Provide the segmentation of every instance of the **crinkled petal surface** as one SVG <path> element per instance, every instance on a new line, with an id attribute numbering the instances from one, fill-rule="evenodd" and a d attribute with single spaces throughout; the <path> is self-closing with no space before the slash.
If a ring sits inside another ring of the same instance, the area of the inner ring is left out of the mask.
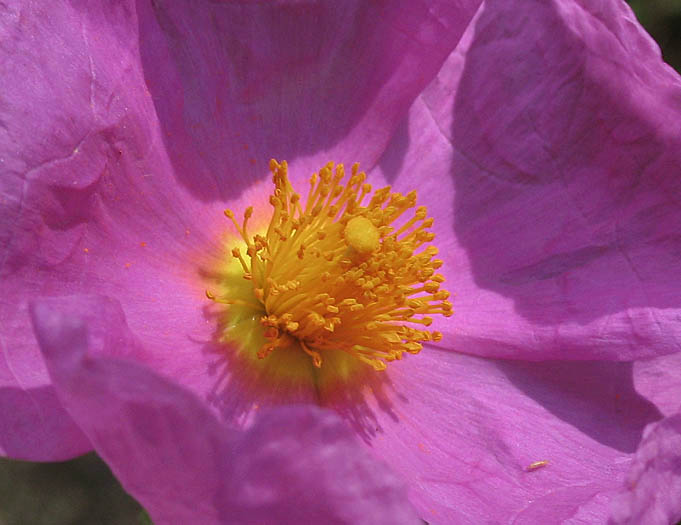
<path id="1" fill-rule="evenodd" d="M 356 442 L 356 436 L 336 414 L 309 406 L 305 408 L 295 407 L 276 408 L 259 417 L 253 426 L 240 437 L 228 459 L 231 463 L 231 476 L 224 492 L 229 505 L 230 518 L 239 523 L 363 523 L 368 524 L 421 523 L 408 501 L 406 491 L 401 482 L 383 464 L 378 462 Z"/>
<path id="2" fill-rule="evenodd" d="M 647 428 L 644 438 L 637 452 L 631 469 L 625 483 L 626 487 L 614 500 L 612 513 L 609 524 L 672 524 L 681 520 L 681 413 L 677 413 Z"/>
<path id="3" fill-rule="evenodd" d="M 681 338 L 681 288 L 674 285 L 681 271 L 681 178 L 681 79 L 660 59 L 660 53 L 624 2 L 618 0 L 578 1 L 492 0 L 485 2 L 457 48 L 432 83 L 422 92 L 375 171 L 401 190 L 418 187 L 420 199 L 434 216 L 447 287 L 454 295 L 454 316 L 442 327 L 447 345 L 461 352 L 514 359 L 598 359 L 631 360 L 679 351 Z"/>
<path id="4" fill-rule="evenodd" d="M 86 291 L 115 294 L 130 314 L 131 326 L 154 347 L 183 344 L 188 334 L 205 325 L 197 292 L 187 284 L 191 272 L 179 263 L 207 242 L 193 220 L 201 221 L 210 210 L 184 198 L 163 148 L 152 99 L 145 87 L 139 57 L 135 12 L 130 3 L 93 2 L 87 6 L 18 2 L 3 6 L 3 33 L 11 44 L 3 47 L 1 119 L 5 124 L 0 132 L 0 157 L 3 161 L 3 197 L 1 274 L 3 283 L 0 313 L 2 320 L 2 406 L 27 406 L 32 408 L 15 414 L 9 425 L 3 424 L 2 453 L 15 457 L 45 460 L 63 459 L 90 449 L 87 442 L 59 429 L 70 425 L 53 406 L 57 405 L 33 335 L 27 309 L 28 298 L 43 295 L 60 295 Z M 172 338 L 169 332 L 179 325 L 185 329 L 182 336 L 175 331 Z M 3 419 L 14 411 L 2 410 Z"/>
<path id="5" fill-rule="evenodd" d="M 366 391 L 364 404 L 343 400 L 333 407 L 350 420 L 372 450 L 408 482 L 410 497 L 423 519 L 431 523 L 477 524 L 482 523 L 602 523 L 607 520 L 610 500 L 622 484 L 646 425 L 662 417 L 657 408 L 634 390 L 630 363 L 557 361 L 543 363 L 482 359 L 426 346 L 416 359 L 406 359 L 389 369 L 389 380 Z"/>
<path id="6" fill-rule="evenodd" d="M 88 450 L 89 445 L 57 403 L 32 332 L 27 307 L 28 297 L 91 293 L 107 294 L 119 299 L 133 332 L 140 338 L 156 369 L 174 378 L 203 397 L 214 395 L 220 379 L 210 346 L 215 326 L 205 315 L 202 276 L 205 254 L 220 254 L 224 204 L 266 173 L 265 160 L 277 153 L 293 160 L 347 153 L 370 162 L 379 157 L 395 125 L 455 45 L 479 2 L 410 3 L 399 6 L 358 3 L 340 9 L 335 2 L 213 3 L 152 3 L 130 1 L 75 3 L 8 2 L 1 7 L 0 25 L 5 44 L 0 52 L 0 157 L 3 173 L 1 180 L 0 277 L 3 281 L 0 386 L 1 429 L 0 453 L 14 457 L 44 460 L 68 458 Z M 221 395 L 240 407 L 240 388 L 219 388 Z M 310 398 L 310 390 L 298 392 L 298 399 Z"/>
<path id="7" fill-rule="evenodd" d="M 633 370 L 635 385 L 638 392 L 654 403 L 665 416 L 669 416 L 679 411 L 679 407 L 681 403 L 681 352 L 648 360 L 637 361 L 633 365 Z"/>
<path id="8" fill-rule="evenodd" d="M 481 1 L 475 0 L 391 2 L 335 1 L 215 2 L 186 0 L 154 2 L 156 17 L 163 36 L 141 50 L 145 73 L 165 134 L 164 138 L 180 179 L 195 194 L 206 201 L 229 198 L 252 182 L 251 173 L 265 174 L 269 158 L 287 159 L 292 167 L 308 175 L 330 160 L 374 165 L 410 103 L 432 79 L 461 36 Z M 229 158 L 228 174 L 224 163 Z"/>
<path id="9" fill-rule="evenodd" d="M 134 362 L 101 355 L 107 351 L 112 355 L 137 352 L 133 336 L 127 326 L 119 304 L 102 296 L 70 297 L 70 305 L 57 309 L 54 300 L 35 303 L 32 312 L 37 337 L 60 400 L 128 491 L 138 499 L 159 523 L 203 522 L 216 524 L 218 516 L 212 502 L 222 477 L 219 467 L 230 433 L 198 399 Z"/>
<path id="10" fill-rule="evenodd" d="M 31 310 L 38 340 L 60 400 L 126 489 L 144 505 L 156 523 L 406 523 L 420 523 L 407 500 L 404 487 L 390 471 L 359 447 L 351 430 L 336 415 L 313 406 L 293 406 L 265 412 L 248 431 L 237 430 L 221 422 L 199 397 L 124 356 L 140 351 L 122 316 L 120 305 L 106 297 L 72 297 L 67 306 L 55 307 L 55 301 L 36 301 Z"/>

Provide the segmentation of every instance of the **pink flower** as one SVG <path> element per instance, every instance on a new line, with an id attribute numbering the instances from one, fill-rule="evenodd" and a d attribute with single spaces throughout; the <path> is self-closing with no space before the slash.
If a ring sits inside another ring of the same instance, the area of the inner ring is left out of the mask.
<path id="1" fill-rule="evenodd" d="M 274 3 L 104 2 L 53 8 L 19 2 L 3 8 L 0 112 L 2 332 L 0 370 L 0 451 L 6 456 L 36 460 L 63 460 L 94 448 L 158 522 L 282 521 L 411 522 L 418 516 L 431 523 L 607 521 L 679 520 L 678 419 L 681 293 L 675 283 L 681 270 L 680 81 L 622 1 L 483 2 L 456 2 L 390 3 L 278 2 Z M 285 388 L 244 372 L 216 340 L 216 324 L 203 293 L 211 278 L 205 273 L 224 257 L 225 206 L 241 213 L 249 204 L 267 205 L 266 160 L 287 158 L 294 187 L 327 161 L 361 162 L 375 188 L 387 183 L 403 194 L 414 189 L 433 217 L 447 288 L 454 293 L 455 315 L 438 325 L 444 340 L 330 393 L 316 388 L 310 376 Z"/>

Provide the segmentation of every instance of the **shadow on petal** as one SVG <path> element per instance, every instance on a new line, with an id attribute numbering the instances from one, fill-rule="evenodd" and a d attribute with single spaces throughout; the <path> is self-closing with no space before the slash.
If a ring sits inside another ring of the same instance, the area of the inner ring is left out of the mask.
<path id="1" fill-rule="evenodd" d="M 56 461 L 69 459 L 89 451 L 92 447 L 88 439 L 70 417 L 60 403 L 52 385 L 24 390 L 13 388 L 0 388 L 0 411 L 4 416 L 3 423 L 9 431 L 0 433 L 0 451 L 3 455 L 16 459 L 29 459 L 33 461 Z"/>
<path id="2" fill-rule="evenodd" d="M 632 363 L 602 362 L 583 362 L 553 361 L 536 363 L 508 361 L 498 361 L 498 366 L 515 386 L 558 418 L 573 426 L 600 443 L 625 453 L 633 453 L 637 448 L 646 425 L 663 417 L 655 405 L 635 392 L 633 383 Z"/>
<path id="3" fill-rule="evenodd" d="M 323 365 L 319 369 L 314 367 L 311 360 L 296 343 L 288 347 L 278 348 L 262 360 L 257 357 L 257 352 L 265 341 L 259 321 L 264 312 L 249 308 L 230 307 L 226 309 L 221 305 L 210 303 L 203 310 L 204 319 L 216 327 L 210 340 L 203 342 L 203 352 L 209 359 L 208 373 L 213 379 L 213 386 L 206 400 L 218 410 L 226 421 L 239 426 L 248 425 L 259 411 L 272 407 L 294 404 L 313 404 L 334 410 L 347 421 L 361 439 L 368 443 L 384 431 L 374 410 L 379 410 L 392 421 L 399 419 L 393 410 L 393 400 L 399 399 L 401 403 L 408 403 L 406 397 L 396 390 L 390 379 L 389 371 L 379 372 L 340 351 L 320 350 Z M 232 274 L 202 269 L 202 277 L 210 282 L 217 283 L 231 290 L 235 297 L 248 297 L 252 292 L 250 282 Z"/>
<path id="4" fill-rule="evenodd" d="M 379 163 L 380 168 L 389 183 L 394 183 L 403 166 L 406 155 L 410 145 L 409 122 L 408 114 L 401 122 L 395 131 L 391 139 L 389 146 L 381 157 Z"/>
<path id="5" fill-rule="evenodd" d="M 140 27 L 140 50 L 147 86 L 156 108 L 164 140 L 179 181 L 196 197 L 204 201 L 223 200 L 237 196 L 255 180 L 266 176 L 269 158 L 284 158 L 307 174 L 330 160 L 373 166 L 416 95 L 427 85 L 458 41 L 478 3 L 473 1 L 459 7 L 435 6 L 426 10 L 420 4 L 299 2 L 245 3 L 138 2 L 137 11 Z"/>
<path id="6" fill-rule="evenodd" d="M 681 270 L 681 187 L 675 166 L 679 166 L 678 117 L 681 81 L 662 61 L 644 31 L 630 20 L 627 6 L 608 2 L 614 34 L 602 30 L 602 15 L 573 5 L 569 13 L 557 4 L 538 5 L 530 1 L 512 5 L 490 4 L 481 10 L 459 53 L 444 70 L 456 92 L 447 133 L 455 152 L 451 172 L 455 185 L 454 232 L 468 259 L 475 286 L 485 291 L 476 304 L 478 314 L 490 316 L 497 340 L 515 323 L 509 343 L 553 353 L 552 358 L 633 360 L 677 351 L 681 340 L 678 322 L 681 300 L 678 287 L 670 286 Z M 508 350 L 490 349 L 470 352 L 509 357 Z"/>

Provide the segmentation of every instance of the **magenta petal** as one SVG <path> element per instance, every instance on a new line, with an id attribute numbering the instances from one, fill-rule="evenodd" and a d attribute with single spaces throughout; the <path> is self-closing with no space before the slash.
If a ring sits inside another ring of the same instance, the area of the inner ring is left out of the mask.
<path id="1" fill-rule="evenodd" d="M 134 341 L 120 313 L 112 312 L 116 319 L 106 321 L 106 333 L 98 331 L 103 323 L 89 317 L 86 311 L 66 313 L 52 309 L 48 303 L 34 303 L 32 310 L 37 336 L 53 381 L 63 404 L 90 439 L 97 452 L 105 459 L 125 488 L 145 506 L 154 520 L 160 523 L 219 523 L 212 501 L 223 477 L 218 467 L 228 436 L 225 429 L 198 399 L 140 365 L 127 361 L 96 357 L 103 351 L 110 354 L 134 352 Z M 98 306 L 93 300 L 89 305 L 99 315 L 114 307 L 111 302 L 101 299 Z"/>
<path id="2" fill-rule="evenodd" d="M 155 107 L 146 86 L 138 46 L 140 21 L 132 2 L 74 4 L 57 0 L 49 4 L 14 2 L 3 5 L 0 23 L 4 45 L 0 50 L 0 195 L 0 279 L 3 289 L 0 304 L 2 358 L 0 362 L 0 408 L 12 404 L 17 410 L 0 410 L 0 435 L 2 454 L 29 459 L 63 459 L 86 451 L 89 446 L 63 412 L 53 394 L 31 326 L 27 303 L 30 297 L 96 293 L 118 297 L 129 315 L 132 330 L 161 347 L 190 340 L 206 340 L 210 331 L 200 309 L 205 302 L 198 280 L 197 254 L 217 253 L 222 209 L 195 202 L 175 176 L 161 137 Z"/>
<path id="3" fill-rule="evenodd" d="M 2 452 L 11 457 L 51 461 L 70 458 L 90 450 L 92 446 L 61 406 L 55 395 L 52 385 L 46 383 L 45 386 L 28 388 L 5 388 L 0 391 L 1 416 L 3 420 L 3 428 L 9 430 L 0 434 Z M 55 316 L 67 319 L 78 319 L 89 326 L 90 353 L 95 355 L 111 351 L 118 357 L 145 358 L 126 326 L 122 310 L 117 302 L 97 296 L 76 296 L 56 299 L 43 299 L 40 304 L 44 317 Z M 22 359 L 17 355 L 11 365 L 3 353 L 6 372 L 12 373 L 17 363 L 28 371 L 33 366 L 35 376 L 41 378 L 45 372 L 42 368 L 43 362 L 41 358 L 29 354 Z M 13 373 L 12 378 L 21 386 L 21 380 Z"/>
<path id="4" fill-rule="evenodd" d="M 636 454 L 633 464 L 625 482 L 625 488 L 614 501 L 610 524 L 672 524 L 681 520 L 681 412 L 647 427 L 644 438 Z"/>
<path id="5" fill-rule="evenodd" d="M 403 133 L 397 136 L 380 163 L 384 175 L 400 189 L 418 187 L 419 197 L 434 215 L 448 289 L 452 292 L 455 314 L 445 328 L 447 345 L 463 353 L 519 359 L 605 359 L 630 360 L 676 352 L 681 348 L 681 288 L 675 285 L 681 272 L 681 178 L 681 79 L 662 60 L 658 49 L 623 1 L 591 2 L 487 1 L 440 72 L 413 106 Z"/>
<path id="6" fill-rule="evenodd" d="M 634 391 L 630 363 L 596 362 L 526 362 L 482 359 L 425 347 L 418 356 L 390 365 L 388 384 L 374 396 L 367 394 L 365 407 L 352 407 L 361 417 L 355 419 L 370 448 L 409 484 L 411 500 L 425 520 L 431 523 L 558 523 L 571 519 L 601 524 L 607 518 L 609 498 L 619 489 L 646 425 L 662 417 L 655 407 Z"/>
<path id="7" fill-rule="evenodd" d="M 59 300 L 60 309 L 53 308 L 54 301 L 36 301 L 31 310 L 40 346 L 61 401 L 124 486 L 147 509 L 156 523 L 277 523 L 294 522 L 361 523 L 419 523 L 396 477 L 359 447 L 352 433 L 336 415 L 314 407 L 290 407 L 265 413 L 248 432 L 241 432 L 219 421 L 205 403 L 191 393 L 126 357 L 144 353 L 127 327 L 119 306 L 106 298 L 80 297 L 68 302 Z"/>
<path id="8" fill-rule="evenodd" d="M 383 463 L 378 462 L 356 442 L 356 437 L 336 414 L 311 406 L 292 406 L 270 410 L 262 414 L 251 428 L 236 439 L 229 456 L 223 458 L 224 471 L 230 473 L 222 491 L 219 506 L 227 523 L 262 524 L 297 523 L 379 524 L 422 524 L 407 498 L 405 486 Z"/>
<path id="9" fill-rule="evenodd" d="M 0 387 L 0 415 L 2 432 L 0 432 L 0 455 L 20 459 L 39 461 L 57 461 L 69 459 L 91 450 L 92 446 L 79 427 L 74 423 L 57 398 L 53 386 L 45 383 L 41 386 L 24 387 L 18 379 L 4 356 L 4 349 L 0 348 L 3 355 L 0 359 L 0 379 L 3 385 L 12 385 Z M 31 364 L 42 367 L 42 362 L 33 357 Z"/>
<path id="10" fill-rule="evenodd" d="M 668 416 L 677 413 L 681 405 L 681 351 L 677 353 L 649 360 L 639 361 L 633 364 L 633 369 L 635 385 L 638 392 L 655 404 L 662 414 Z"/>
<path id="11" fill-rule="evenodd" d="M 267 162 L 271 157 L 287 159 L 304 178 L 328 161 L 359 162 L 368 167 L 374 163 L 412 101 L 437 72 L 447 55 L 452 51 L 481 1 L 477 0 L 410 2 L 337 2 L 332 0 L 297 2 L 197 2 L 189 1 L 153 2 L 157 23 L 144 16 L 142 55 L 147 81 L 165 132 L 164 139 L 179 175 L 192 193 L 209 202 L 223 197 L 267 174 Z"/>
<path id="12" fill-rule="evenodd" d="M 230 517 L 237 523 L 346 523 L 386 524 L 421 523 L 408 502 L 403 484 L 381 463 L 377 463 L 357 442 L 352 432 L 334 413 L 309 406 L 296 406 L 268 411 L 252 427 L 237 440 L 231 461 L 232 474 L 225 493 L 230 495 Z"/>

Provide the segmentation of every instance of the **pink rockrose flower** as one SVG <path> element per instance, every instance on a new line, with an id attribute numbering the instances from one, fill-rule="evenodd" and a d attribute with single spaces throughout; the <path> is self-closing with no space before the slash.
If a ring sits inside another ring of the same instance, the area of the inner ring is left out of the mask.
<path id="1" fill-rule="evenodd" d="M 676 285 L 681 269 L 681 79 L 661 60 L 659 50 L 621 0 L 351 2 L 310 1 L 236 2 L 122 0 L 118 2 L 10 2 L 0 8 L 0 231 L 1 267 L 0 453 L 8 457 L 44 461 L 67 459 L 94 449 L 157 523 L 304 522 L 357 523 L 672 523 L 679 516 L 678 400 L 681 396 L 681 289 Z M 345 162 L 347 178 L 336 181 L 327 161 Z M 311 241 L 294 243 L 304 228 Z"/>

